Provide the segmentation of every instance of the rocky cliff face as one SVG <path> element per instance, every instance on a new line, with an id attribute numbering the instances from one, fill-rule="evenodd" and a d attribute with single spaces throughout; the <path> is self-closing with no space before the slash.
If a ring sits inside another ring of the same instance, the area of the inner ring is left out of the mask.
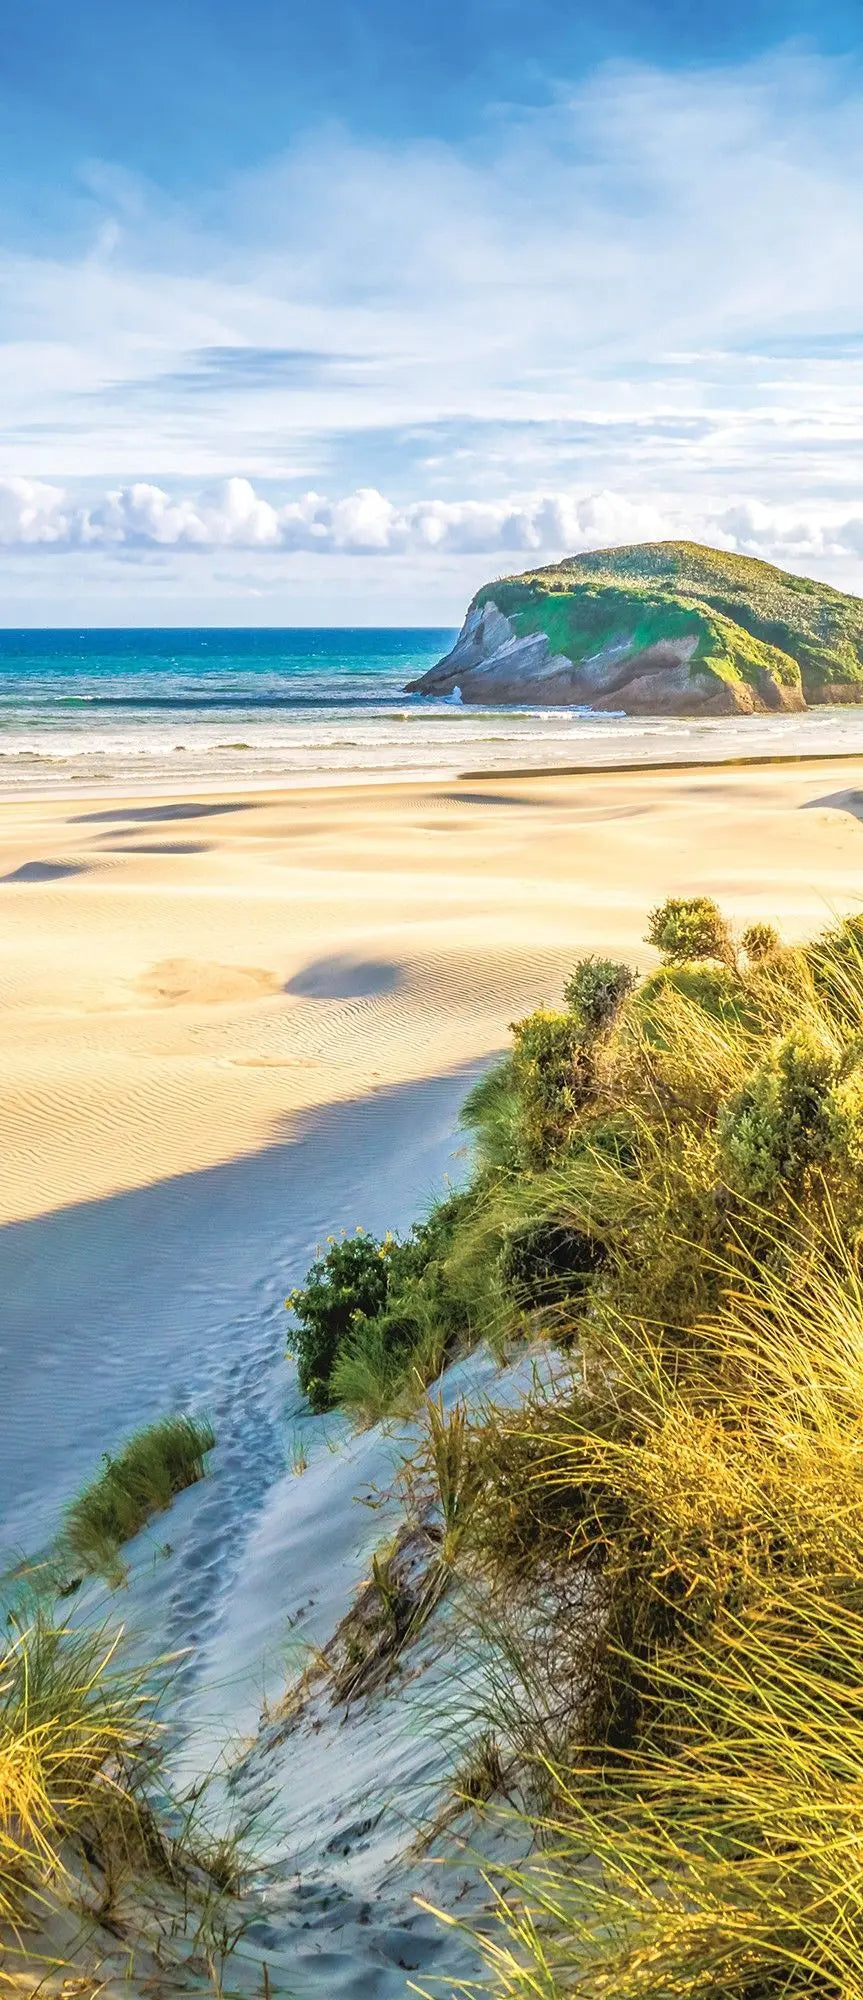
<path id="1" fill-rule="evenodd" d="M 812 701 L 859 700 L 863 694 L 863 601 L 754 561 L 690 544 L 670 543 L 603 551 L 487 587 L 474 598 L 454 648 L 434 668 L 408 685 L 408 691 L 447 697 L 457 690 L 464 702 L 588 707 L 597 711 L 689 716 L 804 709 Z"/>
<path id="2" fill-rule="evenodd" d="M 618 637 L 576 665 L 566 654 L 552 652 L 548 636 L 541 631 L 521 636 L 491 598 L 483 606 L 471 606 L 454 648 L 433 668 L 408 686 L 408 691 L 447 696 L 458 690 L 464 703 L 589 707 L 597 711 L 622 710 L 628 713 L 681 714 L 751 712 L 756 703 L 736 697 L 712 676 L 693 675 L 689 665 L 698 642 L 696 634 L 656 641 L 645 647 L 634 646 L 631 634 Z"/>

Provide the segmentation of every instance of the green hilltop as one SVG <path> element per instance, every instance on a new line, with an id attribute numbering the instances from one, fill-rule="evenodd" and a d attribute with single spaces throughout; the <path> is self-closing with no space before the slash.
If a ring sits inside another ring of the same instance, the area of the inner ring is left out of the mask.
<path id="1" fill-rule="evenodd" d="M 863 701 L 863 600 L 822 583 L 786 572 L 759 560 L 684 541 L 667 541 L 599 550 L 487 584 L 474 597 L 454 647 L 441 661 L 408 686 L 408 691 L 481 703 L 582 706 L 598 711 L 689 716 L 806 709 L 810 704 Z"/>
<path id="2" fill-rule="evenodd" d="M 728 686 L 743 682 L 769 706 L 861 699 L 863 688 L 863 600 L 822 583 L 784 571 L 762 561 L 687 541 L 669 541 L 617 547 L 568 558 L 559 563 L 489 584 L 476 594 L 472 610 L 492 601 L 522 637 L 544 631 L 552 652 L 579 664 L 625 632 L 630 656 L 642 656 L 651 647 L 697 633 L 697 644 L 689 662 L 690 675 L 716 677 Z"/>

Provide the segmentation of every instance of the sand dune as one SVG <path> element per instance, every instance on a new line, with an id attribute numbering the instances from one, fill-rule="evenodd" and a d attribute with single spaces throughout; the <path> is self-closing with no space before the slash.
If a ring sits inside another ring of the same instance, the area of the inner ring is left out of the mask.
<path id="1" fill-rule="evenodd" d="M 563 975 L 579 952 L 608 949 L 646 967 L 645 915 L 667 893 L 714 893 L 738 921 L 767 916 L 798 936 L 860 902 L 863 879 L 863 763 L 584 775 L 297 792 L 256 798 L 0 806 L 0 1094 L 0 1284 L 5 1398 L 0 1416 L 0 1551 L 31 1551 L 55 1531 L 64 1503 L 131 1429 L 169 1407 L 206 1408 L 219 1438 L 208 1477 L 143 1534 L 120 1611 L 130 1644 L 183 1656 L 176 1692 L 190 1777 L 210 1769 L 228 1738 L 254 1732 L 262 1702 L 279 1702 L 295 1649 L 327 1640 L 389 1518 L 378 1511 L 403 1440 L 378 1429 L 352 1441 L 342 1418 L 310 1418 L 285 1355 L 285 1294 L 331 1229 L 406 1227 L 432 1191 L 464 1166 L 456 1113 L 470 1080 L 520 1012 L 559 995 Z M 399 1696 L 344 1725 L 336 1710 L 281 1746 L 264 1730 L 243 1770 L 244 1803 L 267 1798 L 276 1878 L 267 1913 L 277 1961 L 308 2000 L 404 2000 L 409 1968 L 468 1976 L 474 1965 L 444 1956 L 463 1942 L 416 1911 L 413 1890 L 447 1900 L 447 1871 L 419 1881 L 404 1850 L 454 1758 L 453 1742 L 423 1720 L 438 1673 L 431 1636 L 429 1658 Z M 295 1426 L 308 1464 L 302 1480 L 291 1469 Z M 480 1891 L 458 1873 L 461 1915 Z"/>
<path id="2" fill-rule="evenodd" d="M 580 951 L 609 947 L 645 965 L 645 912 L 664 893 L 706 890 L 720 897 L 738 919 L 769 915 L 796 935 L 857 902 L 863 887 L 863 762 L 606 774 L 311 790 L 249 798 L 101 802 L 33 801 L 0 807 L 0 861 L 3 1149 L 0 1158 L 0 1218 L 23 1217 L 216 1164 L 265 1146 L 295 1113 L 444 1071 L 498 1047 L 514 1014 L 557 995 L 564 970 Z"/>

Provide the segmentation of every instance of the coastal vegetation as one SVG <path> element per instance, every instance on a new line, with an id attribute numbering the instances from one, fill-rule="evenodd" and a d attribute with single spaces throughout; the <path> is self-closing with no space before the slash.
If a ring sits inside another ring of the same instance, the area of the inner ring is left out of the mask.
<path id="1" fill-rule="evenodd" d="M 297 1359 L 299 1382 L 313 1409 L 320 1412 L 339 1402 L 370 1423 L 414 1397 L 417 1389 L 438 1374 L 448 1351 L 471 1332 L 470 1293 L 445 1271 L 458 1224 L 469 1198 L 456 1193 L 435 1206 L 426 1220 L 416 1224 L 405 1242 L 389 1234 L 381 1241 L 362 1231 L 330 1241 L 311 1266 L 304 1285 L 293 1290 L 286 1302 L 295 1320 L 289 1344 Z"/>
<path id="2" fill-rule="evenodd" d="M 566 1004 L 514 1023 L 511 1053 L 477 1084 L 464 1114 L 476 1137 L 474 1175 L 437 1238 L 426 1333 L 436 1311 L 443 1353 L 483 1334 L 554 1356 L 517 1408 L 429 1405 L 419 1474 L 437 1490 L 438 1532 L 485 1645 L 500 1661 L 456 1788 L 466 1806 L 508 1812 L 533 1833 L 530 1859 L 501 1872 L 498 1932 L 484 1943 L 489 1991 L 512 2000 L 656 2000 L 863 1996 L 863 1534 L 863 1275 L 863 920 L 847 919 L 807 945 L 786 946 L 764 922 L 736 937 L 715 904 L 678 897 L 651 915 L 648 931 L 664 962 L 640 982 L 610 961 L 584 960 L 566 984 Z M 388 1271 L 380 1302 L 353 1329 L 386 1340 L 392 1304 Z M 424 1279 L 422 1234 L 413 1239 L 412 1284 Z"/>
<path id="3" fill-rule="evenodd" d="M 215 1434 L 208 1420 L 173 1413 L 134 1433 L 115 1458 L 106 1453 L 102 1472 L 72 1502 L 66 1512 L 62 1540 L 62 1549 L 84 1573 L 102 1574 L 110 1583 L 122 1582 L 125 1573 L 120 1551 L 154 1516 L 167 1508 L 179 1493 L 203 1477 L 205 1456 L 215 1443 Z"/>
<path id="4" fill-rule="evenodd" d="M 243 1886 L 242 1839 L 232 1830 L 215 1833 L 203 1823 L 200 1785 L 191 1799 L 172 1798 L 165 1767 L 167 1737 L 160 1709 L 170 1681 L 164 1666 L 134 1667 L 120 1659 L 120 1635 L 69 1629 L 34 1604 L 10 1615 L 0 1645 L 0 1991 L 14 1993 L 223 1992 L 224 1961 L 238 1943 L 248 1918 L 232 1902 Z"/>

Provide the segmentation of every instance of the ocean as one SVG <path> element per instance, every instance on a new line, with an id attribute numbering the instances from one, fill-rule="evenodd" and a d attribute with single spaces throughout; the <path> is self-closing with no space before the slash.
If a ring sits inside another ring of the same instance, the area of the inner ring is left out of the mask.
<path id="1" fill-rule="evenodd" d="M 575 764 L 682 761 L 750 754 L 863 750 L 863 708 L 824 709 L 806 714 L 702 721 L 598 715 L 582 710 L 480 707 L 404 694 L 404 684 L 446 652 L 455 634 L 449 629 L 219 629 L 0 631 L 0 796 L 120 790 L 165 792 L 179 785 L 200 791 L 387 778 L 452 777 L 469 772 Z"/>

